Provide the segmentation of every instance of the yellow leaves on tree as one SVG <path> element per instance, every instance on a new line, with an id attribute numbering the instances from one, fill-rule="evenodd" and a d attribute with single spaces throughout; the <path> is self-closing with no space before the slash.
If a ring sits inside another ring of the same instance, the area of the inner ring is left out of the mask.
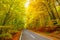
<path id="1" fill-rule="evenodd" d="M 45 18 L 48 18 L 49 16 L 48 12 L 47 11 L 46 7 L 43 2 L 45 1 L 41 0 L 43 1 L 38 0 L 34 1 L 31 0 L 30 3 L 30 5 L 28 7 L 26 16 L 27 20 L 26 23 L 28 24 L 35 20 L 36 20 L 36 17 L 37 19 L 40 15 L 40 20 L 39 18 L 40 21 L 40 25 L 42 25 L 40 26 L 45 25 Z"/>

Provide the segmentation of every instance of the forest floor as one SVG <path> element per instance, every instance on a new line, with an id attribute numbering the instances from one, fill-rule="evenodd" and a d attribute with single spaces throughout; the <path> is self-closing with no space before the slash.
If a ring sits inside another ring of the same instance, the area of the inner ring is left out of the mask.
<path id="1" fill-rule="evenodd" d="M 20 36 L 22 31 L 17 32 L 15 35 L 14 34 L 12 40 L 19 40 Z"/>
<path id="2" fill-rule="evenodd" d="M 54 32 L 49 34 L 49 36 L 59 39 L 60 39 L 60 31 L 56 31 Z"/>

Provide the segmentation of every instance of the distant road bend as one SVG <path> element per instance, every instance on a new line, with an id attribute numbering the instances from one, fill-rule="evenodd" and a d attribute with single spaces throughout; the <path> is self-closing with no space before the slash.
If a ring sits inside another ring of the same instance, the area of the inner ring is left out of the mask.
<path id="1" fill-rule="evenodd" d="M 28 30 L 23 30 L 22 34 L 19 40 L 51 40 L 51 39 L 44 37 L 35 33 Z"/>

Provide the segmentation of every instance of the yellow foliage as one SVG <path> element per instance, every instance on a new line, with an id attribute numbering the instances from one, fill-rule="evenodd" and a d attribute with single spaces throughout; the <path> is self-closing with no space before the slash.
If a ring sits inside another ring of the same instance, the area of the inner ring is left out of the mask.
<path id="1" fill-rule="evenodd" d="M 37 18 L 39 18 L 39 22 L 40 26 L 47 26 L 48 25 L 53 26 L 54 25 L 54 21 L 53 23 L 54 19 L 51 18 L 55 18 L 54 17 L 57 18 L 55 19 L 57 23 L 59 24 L 60 24 L 60 23 L 58 23 L 60 21 L 58 20 L 57 19 L 59 19 L 59 15 L 57 14 L 58 12 L 57 13 L 57 8 L 55 4 L 56 0 L 48 0 L 50 1 L 44 0 L 30 0 L 30 3 L 27 9 L 26 10 L 26 14 L 27 12 L 26 17 L 26 25 L 28 28 L 30 23 L 31 23 L 35 25 Z M 52 11 L 52 12 L 51 13 L 51 11 Z M 52 20 L 53 20 L 53 21 L 52 22 Z M 54 15 L 54 16 L 53 16 L 53 15 Z"/>

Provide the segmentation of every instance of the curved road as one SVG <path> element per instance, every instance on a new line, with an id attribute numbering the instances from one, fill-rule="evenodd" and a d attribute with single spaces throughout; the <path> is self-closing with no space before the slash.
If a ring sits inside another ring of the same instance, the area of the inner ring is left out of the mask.
<path id="1" fill-rule="evenodd" d="M 44 37 L 35 33 L 28 30 L 23 30 L 22 34 L 19 40 L 51 40 L 51 39 Z"/>

